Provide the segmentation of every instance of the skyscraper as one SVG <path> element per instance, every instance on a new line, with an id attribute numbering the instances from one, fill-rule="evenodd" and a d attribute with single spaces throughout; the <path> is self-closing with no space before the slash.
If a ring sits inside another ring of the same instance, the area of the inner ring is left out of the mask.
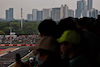
<path id="1" fill-rule="evenodd" d="M 97 9 L 93 9 L 92 13 L 92 17 L 97 19 L 98 17 L 98 10 Z"/>
<path id="2" fill-rule="evenodd" d="M 43 11 L 37 11 L 37 21 L 42 21 L 43 19 Z"/>
<path id="3" fill-rule="evenodd" d="M 33 21 L 37 21 L 37 12 L 38 10 L 37 9 L 33 9 L 32 12 L 33 17 Z"/>
<path id="4" fill-rule="evenodd" d="M 66 4 L 65 6 L 61 5 L 60 10 L 60 19 L 63 19 L 68 17 L 68 6 Z"/>
<path id="5" fill-rule="evenodd" d="M 52 8 L 52 19 L 55 21 L 60 21 L 60 8 Z"/>
<path id="6" fill-rule="evenodd" d="M 9 10 L 6 10 L 6 20 L 12 21 L 13 19 L 14 21 L 13 14 L 13 8 L 9 8 Z"/>
<path id="7" fill-rule="evenodd" d="M 9 20 L 9 10 L 6 10 L 6 20 Z"/>
<path id="8" fill-rule="evenodd" d="M 13 8 L 9 8 L 9 20 L 13 20 Z"/>
<path id="9" fill-rule="evenodd" d="M 33 15 L 31 14 L 27 14 L 27 21 L 32 21 L 33 19 Z"/>
<path id="10" fill-rule="evenodd" d="M 100 11 L 98 11 L 98 15 L 100 15 Z"/>
<path id="11" fill-rule="evenodd" d="M 92 17 L 97 19 L 98 17 L 98 10 L 93 8 L 90 10 L 88 10 L 87 14 L 88 15 L 86 16 L 91 18 Z"/>
<path id="12" fill-rule="evenodd" d="M 51 18 L 51 9 L 43 9 L 43 20 Z"/>
<path id="13" fill-rule="evenodd" d="M 61 19 L 65 18 L 63 16 L 64 13 L 63 12 L 64 8 L 63 10 L 63 5 L 61 5 L 60 10 L 60 19 Z"/>
<path id="14" fill-rule="evenodd" d="M 74 10 L 69 9 L 68 12 L 68 17 L 74 17 Z"/>
<path id="15" fill-rule="evenodd" d="M 91 1 L 93 0 L 87 0 L 87 9 L 90 10 L 92 9 L 93 2 Z"/>
<path id="16" fill-rule="evenodd" d="M 86 1 L 84 0 L 79 0 L 81 1 L 77 1 L 77 6 L 76 13 L 76 17 L 79 18 L 81 17 L 82 11 L 85 11 L 86 7 Z"/>
<path id="17" fill-rule="evenodd" d="M 87 10 L 82 10 L 82 17 L 87 17 Z"/>

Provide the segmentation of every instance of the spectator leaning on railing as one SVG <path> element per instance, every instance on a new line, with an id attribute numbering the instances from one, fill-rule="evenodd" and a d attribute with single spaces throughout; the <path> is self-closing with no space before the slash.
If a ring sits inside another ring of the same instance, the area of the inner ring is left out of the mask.
<path id="1" fill-rule="evenodd" d="M 15 60 L 16 60 L 15 66 L 13 67 L 26 67 L 26 66 L 21 60 L 20 54 L 16 54 Z"/>

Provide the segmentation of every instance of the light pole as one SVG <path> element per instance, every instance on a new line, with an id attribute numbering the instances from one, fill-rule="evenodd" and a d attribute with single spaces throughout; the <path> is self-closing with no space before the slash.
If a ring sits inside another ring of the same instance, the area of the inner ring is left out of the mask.
<path id="1" fill-rule="evenodd" d="M 21 29 L 23 29 L 23 9 L 21 7 Z"/>
<path id="2" fill-rule="evenodd" d="M 13 27 L 9 27 L 10 31 L 10 44 L 12 44 L 11 34 L 12 30 Z"/>

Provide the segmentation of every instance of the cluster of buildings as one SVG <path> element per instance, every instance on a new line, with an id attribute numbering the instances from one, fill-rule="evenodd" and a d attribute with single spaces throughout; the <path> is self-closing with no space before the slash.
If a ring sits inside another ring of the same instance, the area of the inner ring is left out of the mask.
<path id="1" fill-rule="evenodd" d="M 66 5 L 63 6 L 62 4 L 61 7 L 52 8 L 48 9 L 44 9 L 40 11 L 36 9 L 34 9 L 32 10 L 32 14 L 27 14 L 27 20 L 30 21 L 41 21 L 45 19 L 53 19 L 55 21 L 61 21 L 59 20 L 65 18 L 70 17 L 74 17 L 74 10 L 68 9 L 68 6 Z"/>
<path id="2" fill-rule="evenodd" d="M 87 2 L 86 4 L 86 0 L 81 0 L 77 1 L 77 9 L 75 11 L 75 16 L 76 18 L 85 17 L 90 17 L 97 18 L 98 16 L 98 10 L 94 8 L 93 7 L 93 0 L 87 0 Z"/>
<path id="3" fill-rule="evenodd" d="M 32 9 L 32 13 L 31 14 L 27 14 L 27 21 L 41 21 L 45 19 L 53 19 L 55 21 L 60 21 L 60 19 L 63 19 L 69 17 L 79 18 L 86 17 L 90 17 L 97 18 L 98 16 L 99 11 L 97 9 L 93 8 L 93 0 L 86 0 L 88 1 L 84 0 L 81 0 L 77 1 L 77 9 L 75 11 L 71 9 L 69 9 L 67 5 L 61 5 L 61 7 L 50 8 L 49 10 L 49 8 L 47 9 L 37 10 L 39 9 Z M 8 9 L 10 10 L 6 10 L 6 20 L 13 20 L 13 8 Z"/>

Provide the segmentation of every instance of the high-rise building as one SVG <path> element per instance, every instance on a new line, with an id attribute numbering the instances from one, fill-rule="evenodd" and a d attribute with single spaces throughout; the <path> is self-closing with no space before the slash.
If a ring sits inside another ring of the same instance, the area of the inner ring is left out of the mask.
<path id="1" fill-rule="evenodd" d="M 9 8 L 9 20 L 13 20 L 13 8 Z"/>
<path id="2" fill-rule="evenodd" d="M 51 17 L 51 11 L 53 10 L 49 9 L 43 9 L 43 20 L 48 19 L 52 18 Z"/>
<path id="3" fill-rule="evenodd" d="M 76 15 L 77 18 L 80 18 L 81 14 L 81 1 L 77 1 L 77 4 Z"/>
<path id="4" fill-rule="evenodd" d="M 100 19 L 100 11 L 98 11 L 98 19 Z"/>
<path id="5" fill-rule="evenodd" d="M 86 1 L 84 0 L 79 0 L 81 1 L 77 1 L 77 6 L 76 13 L 76 17 L 79 18 L 81 17 L 82 11 L 85 11 L 86 9 Z"/>
<path id="6" fill-rule="evenodd" d="M 69 9 L 68 12 L 68 17 L 74 17 L 74 10 Z"/>
<path id="7" fill-rule="evenodd" d="M 60 10 L 60 19 L 61 19 L 65 18 L 63 16 L 64 13 L 63 12 L 64 8 L 63 10 L 63 5 L 61 5 Z"/>
<path id="8" fill-rule="evenodd" d="M 89 16 L 91 19 L 92 15 L 93 10 L 90 10 L 89 12 Z"/>
<path id="9" fill-rule="evenodd" d="M 60 10 L 60 19 L 63 19 L 68 17 L 68 6 L 66 4 L 65 6 L 61 5 Z"/>
<path id="10" fill-rule="evenodd" d="M 67 18 L 68 16 L 68 6 L 66 4 L 64 7 L 64 18 Z"/>
<path id="11" fill-rule="evenodd" d="M 42 21 L 43 19 L 43 11 L 37 11 L 37 21 Z"/>
<path id="12" fill-rule="evenodd" d="M 52 19 L 55 21 L 60 21 L 60 8 L 52 8 Z"/>
<path id="13" fill-rule="evenodd" d="M 92 17 L 97 19 L 98 17 L 98 10 L 94 9 L 93 8 Z"/>
<path id="14" fill-rule="evenodd" d="M 82 10 L 82 17 L 87 17 L 87 10 Z"/>
<path id="15" fill-rule="evenodd" d="M 9 10 L 6 10 L 6 20 L 9 20 Z"/>
<path id="16" fill-rule="evenodd" d="M 27 21 L 33 21 L 33 15 L 31 14 L 27 14 Z"/>
<path id="17" fill-rule="evenodd" d="M 100 11 L 98 11 L 98 15 L 100 15 Z"/>
<path id="18" fill-rule="evenodd" d="M 87 10 L 87 17 L 90 17 L 90 12 L 91 11 Z"/>
<path id="19" fill-rule="evenodd" d="M 93 0 L 87 0 L 87 9 L 90 10 L 92 9 L 93 2 L 91 1 Z"/>
<path id="20" fill-rule="evenodd" d="M 85 10 L 86 8 L 86 2 L 87 1 L 83 0 L 81 2 L 81 10 Z"/>
<path id="21" fill-rule="evenodd" d="M 92 17 L 97 19 L 98 17 L 98 10 L 93 8 L 94 9 L 88 10 L 87 14 L 88 16 L 86 17 Z"/>
<path id="22" fill-rule="evenodd" d="M 38 10 L 37 9 L 33 9 L 32 12 L 33 17 L 33 21 L 37 21 L 37 12 Z"/>
<path id="23" fill-rule="evenodd" d="M 9 10 L 6 10 L 6 20 L 12 21 L 13 19 L 14 21 L 13 14 L 13 8 L 9 8 Z"/>

